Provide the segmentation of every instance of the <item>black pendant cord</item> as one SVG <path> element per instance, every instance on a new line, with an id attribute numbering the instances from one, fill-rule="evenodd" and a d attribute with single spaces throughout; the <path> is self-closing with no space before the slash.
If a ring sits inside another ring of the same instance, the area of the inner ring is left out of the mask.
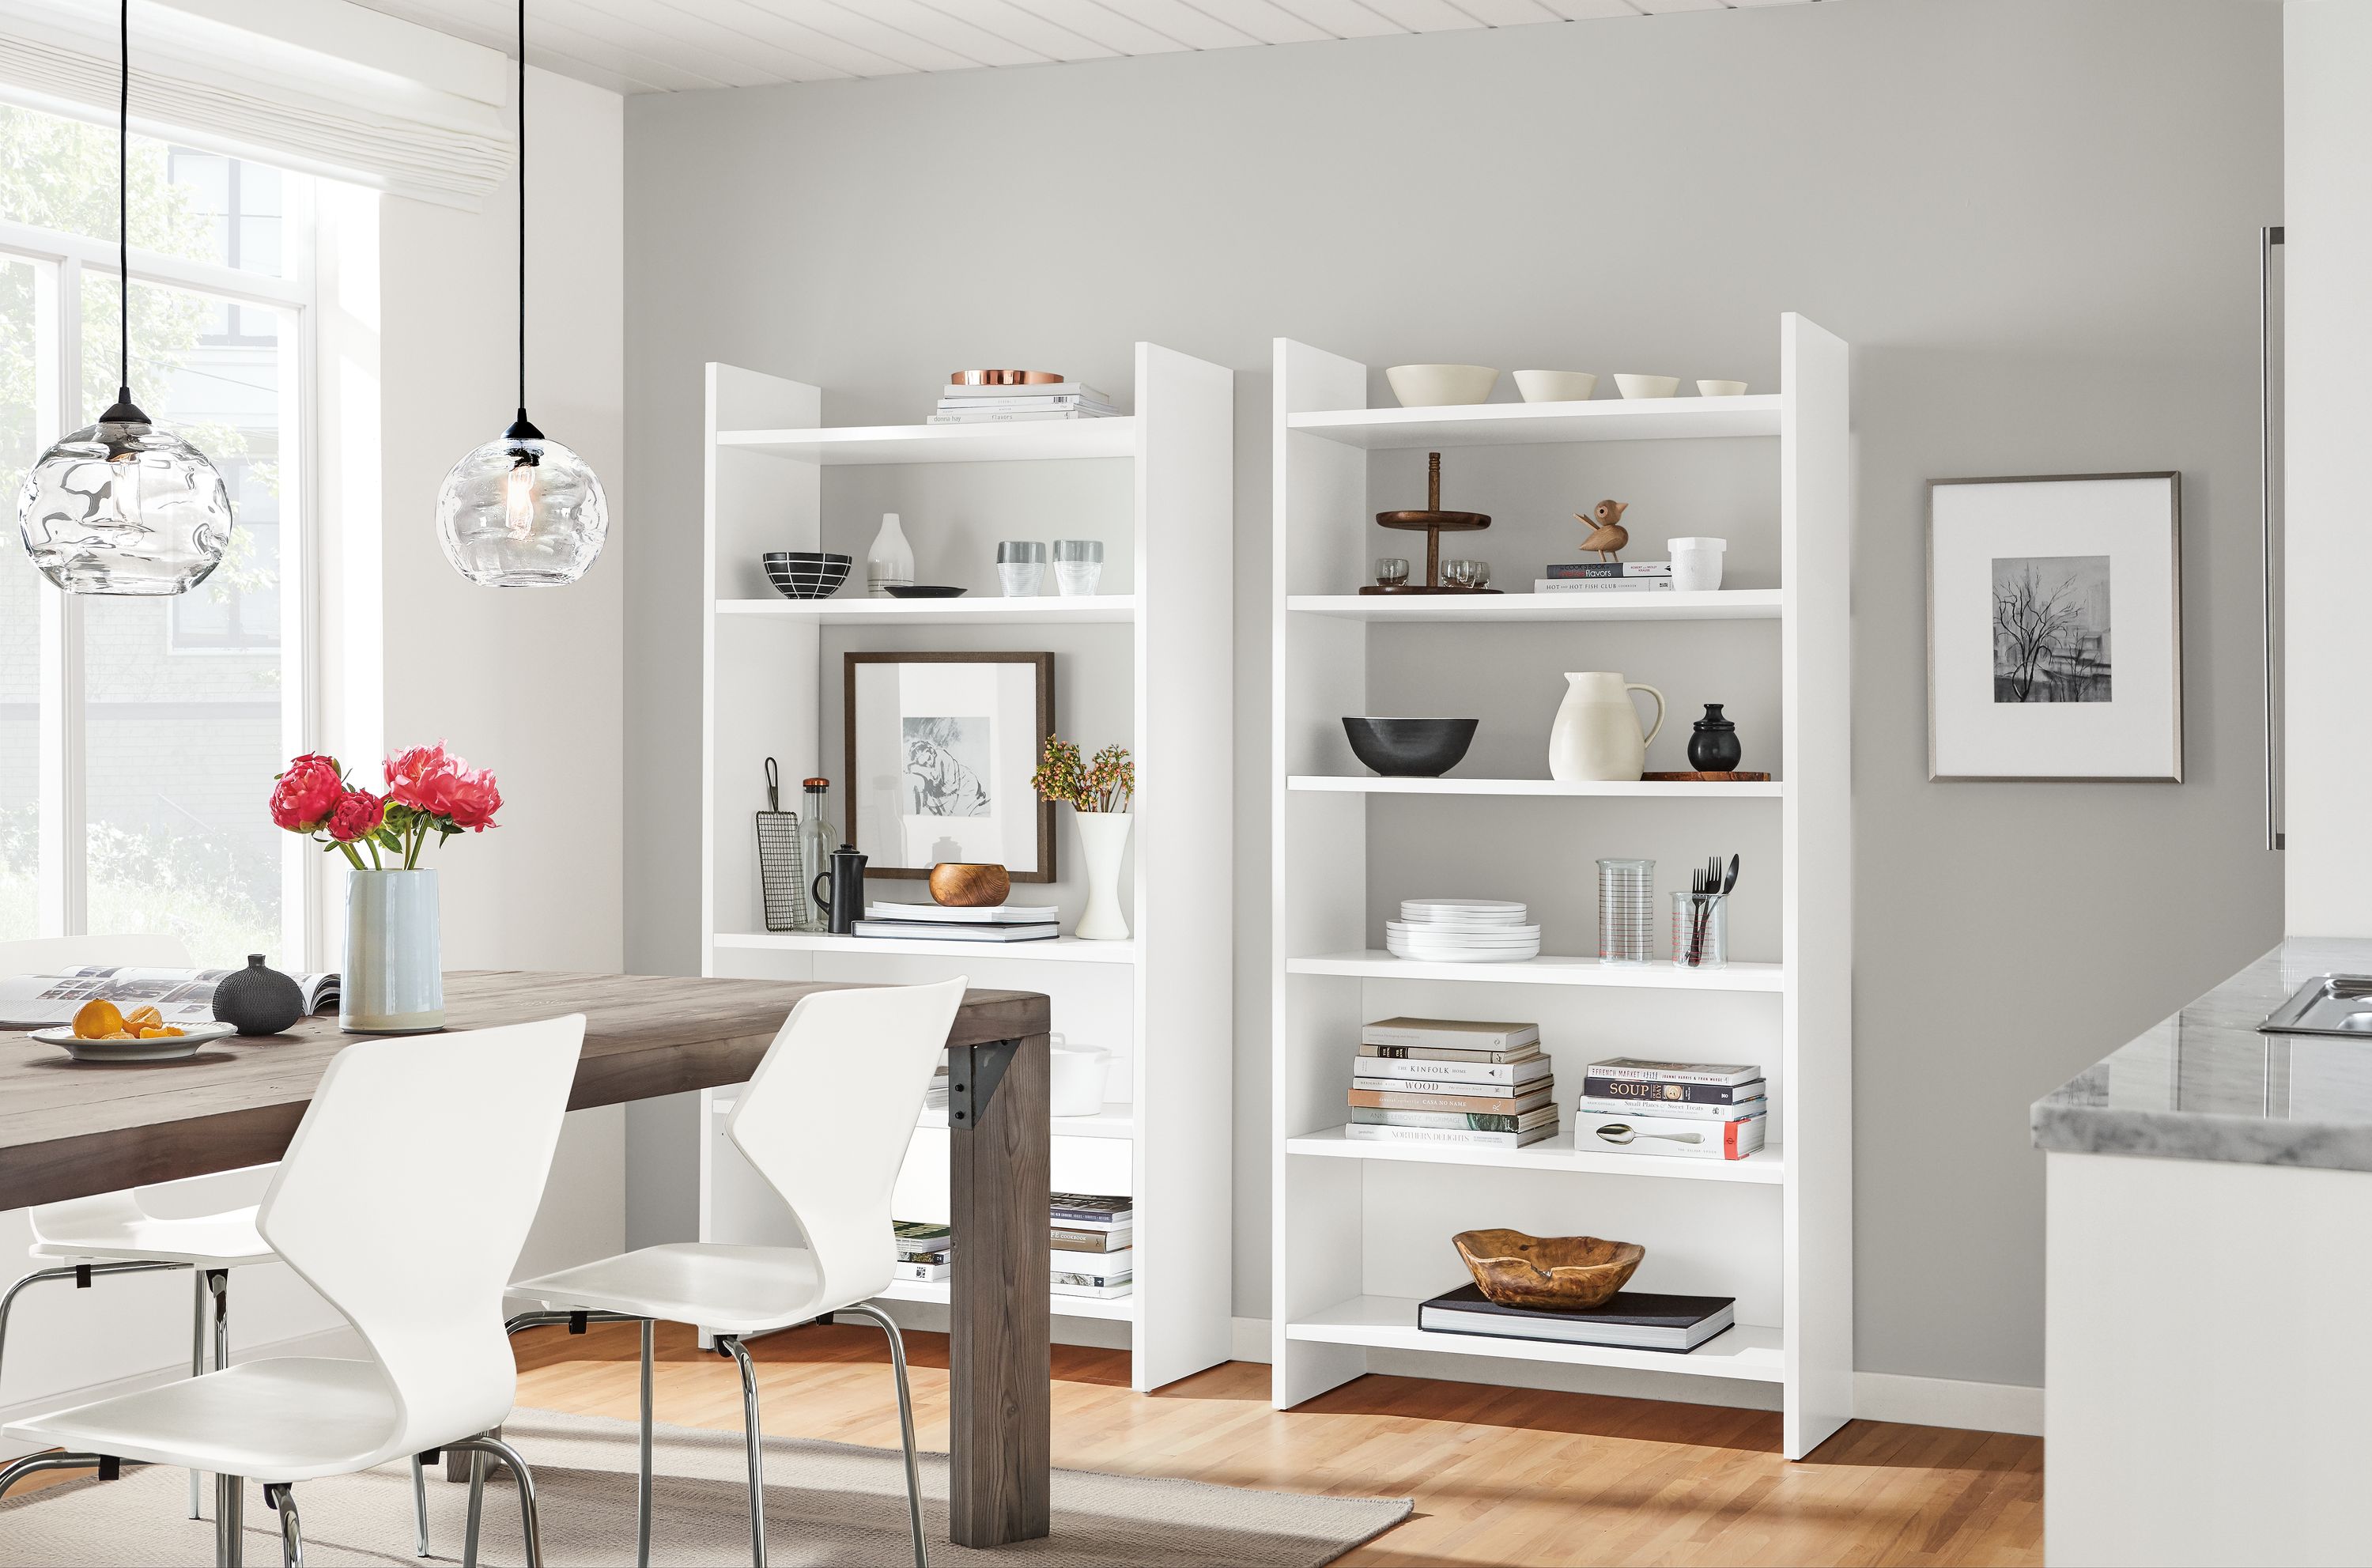
<path id="1" fill-rule="evenodd" d="M 519 424 L 528 424 L 525 403 L 527 341 L 527 213 L 528 186 L 525 175 L 524 151 L 526 122 L 527 63 L 525 57 L 526 0 L 517 0 L 517 157 L 519 187 L 517 265 L 518 274 L 518 396 L 517 417 Z"/>
<path id="2" fill-rule="evenodd" d="M 120 318 L 119 405 L 130 405 L 129 373 L 128 182 L 129 17 L 129 0 L 120 1 L 119 163 L 119 312 Z"/>

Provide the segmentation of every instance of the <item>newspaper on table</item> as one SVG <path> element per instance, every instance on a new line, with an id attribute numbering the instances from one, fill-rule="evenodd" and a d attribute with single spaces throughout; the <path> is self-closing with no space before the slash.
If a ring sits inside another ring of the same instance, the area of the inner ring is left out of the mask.
<path id="1" fill-rule="evenodd" d="M 45 975 L 0 975 L 0 1023 L 29 1028 L 68 1025 L 84 1004 L 96 999 L 107 999 L 126 1014 L 142 1005 L 157 1006 L 166 1025 L 184 1025 L 213 1022 L 215 987 L 232 970 L 78 966 Z M 340 977 L 334 973 L 302 973 L 293 976 L 302 992 L 308 1015 L 334 1010 L 339 1003 Z"/>

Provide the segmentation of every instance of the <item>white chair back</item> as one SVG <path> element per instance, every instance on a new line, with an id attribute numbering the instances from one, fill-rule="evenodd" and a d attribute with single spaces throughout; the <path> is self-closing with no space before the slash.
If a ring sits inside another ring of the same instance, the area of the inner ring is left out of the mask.
<path id="1" fill-rule="evenodd" d="M 934 985 L 872 987 L 811 993 L 798 1002 L 736 1104 L 727 1127 L 733 1143 L 791 1209 L 808 1237 L 829 1299 L 842 1305 L 865 1300 L 887 1288 L 894 1272 L 891 1197 L 929 1083 L 969 982 L 961 977 Z"/>
<path id="2" fill-rule="evenodd" d="M 585 1018 L 576 1016 L 466 1033 L 367 1040 L 346 1047 L 331 1060 L 259 1210 L 258 1228 L 275 1251 L 360 1332 L 399 1400 L 402 1419 L 365 1466 L 498 1425 L 512 1409 L 516 1370 L 505 1330 L 504 1292 L 542 1196 L 584 1035 Z"/>
<path id="3" fill-rule="evenodd" d="M 0 941 L 0 975 L 41 975 L 69 967 L 90 966 L 156 968 L 191 968 L 194 963 L 181 936 L 163 933 L 82 935 Z"/>

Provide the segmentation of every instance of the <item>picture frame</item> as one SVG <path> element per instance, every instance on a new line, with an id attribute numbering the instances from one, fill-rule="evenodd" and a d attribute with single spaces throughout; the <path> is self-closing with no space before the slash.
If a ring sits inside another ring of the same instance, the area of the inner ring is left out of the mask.
<path id="1" fill-rule="evenodd" d="M 851 652 L 843 654 L 847 841 L 867 856 L 867 877 L 925 878 L 934 864 L 962 861 L 1002 864 L 1014 882 L 1052 883 L 1057 875 L 1054 807 L 1038 798 L 1030 782 L 1054 725 L 1054 655 L 1050 652 Z"/>
<path id="2" fill-rule="evenodd" d="M 2180 471 L 1935 479 L 1928 486 L 1928 684 L 1930 779 L 1935 782 L 2181 782 L 2183 759 Z"/>

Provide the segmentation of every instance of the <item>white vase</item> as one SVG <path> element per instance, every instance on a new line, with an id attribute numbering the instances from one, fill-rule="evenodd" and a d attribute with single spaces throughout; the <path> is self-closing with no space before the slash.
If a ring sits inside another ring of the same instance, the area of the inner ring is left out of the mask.
<path id="1" fill-rule="evenodd" d="M 1075 928 L 1075 936 L 1088 940 L 1125 940 L 1132 935 L 1121 910 L 1119 891 L 1120 872 L 1131 826 L 1131 813 L 1075 812 L 1084 849 L 1087 884 L 1087 902 Z"/>
<path id="2" fill-rule="evenodd" d="M 898 513 L 885 513 L 878 531 L 867 555 L 867 589 L 869 597 L 887 598 L 889 586 L 909 587 L 914 582 L 915 566 L 913 553 L 901 530 Z"/>
<path id="3" fill-rule="evenodd" d="M 344 1032 L 393 1034 L 433 1031 L 444 1027 L 440 961 L 437 873 L 433 869 L 348 869 L 344 956 L 341 972 L 340 1024 Z"/>
<path id="4" fill-rule="evenodd" d="M 1660 729 L 1666 706 L 1662 693 L 1652 686 L 1624 682 L 1622 674 L 1608 672 L 1567 672 L 1568 689 L 1556 714 L 1550 741 L 1549 763 L 1552 779 L 1564 782 L 1638 782 L 1644 771 L 1646 747 Z M 1628 693 L 1645 691 L 1656 699 L 1656 724 L 1643 732 L 1637 712 Z"/>

